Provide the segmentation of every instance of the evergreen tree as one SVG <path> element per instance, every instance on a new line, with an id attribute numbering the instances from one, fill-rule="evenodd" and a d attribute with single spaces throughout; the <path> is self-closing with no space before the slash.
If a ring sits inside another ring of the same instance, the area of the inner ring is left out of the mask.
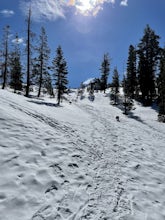
<path id="1" fill-rule="evenodd" d="M 17 34 L 16 38 L 14 50 L 11 54 L 10 63 L 10 85 L 12 89 L 13 87 L 14 91 L 15 93 L 16 91 L 17 90 L 22 90 L 22 68 L 20 58 L 20 50 L 18 44 L 18 36 Z"/>
<path id="2" fill-rule="evenodd" d="M 152 101 L 155 94 L 155 74 L 157 67 L 159 56 L 160 49 L 159 46 L 159 36 L 155 34 L 155 32 L 147 25 L 145 29 L 144 30 L 144 35 L 138 45 L 139 64 L 138 67 L 139 80 L 140 88 L 142 95 L 142 100 L 146 105 L 151 104 Z"/>
<path id="3" fill-rule="evenodd" d="M 53 60 L 53 68 L 54 74 L 55 84 L 57 91 L 57 95 L 58 105 L 60 104 L 61 100 L 63 94 L 67 88 L 68 81 L 67 78 L 68 71 L 67 70 L 67 64 L 63 56 L 63 52 L 61 46 L 59 46 L 56 51 L 56 56 Z"/>
<path id="4" fill-rule="evenodd" d="M 125 74 L 123 77 L 122 84 L 124 94 L 128 95 L 128 89 L 127 82 Z"/>
<path id="5" fill-rule="evenodd" d="M 119 76 L 118 72 L 117 67 L 115 67 L 113 72 L 112 81 L 112 85 L 111 83 L 112 89 L 112 93 L 114 96 L 114 101 L 116 105 L 117 103 L 117 96 L 119 92 L 119 84 L 120 86 L 119 81 Z"/>
<path id="6" fill-rule="evenodd" d="M 41 30 L 41 34 L 39 40 L 39 45 L 36 49 L 38 53 L 38 57 L 35 60 L 35 62 L 33 70 L 35 81 L 35 83 L 39 86 L 38 93 L 38 97 L 40 96 L 41 90 L 42 87 L 44 83 L 47 79 L 49 66 L 48 67 L 48 62 L 49 58 L 50 50 L 48 46 L 47 37 L 44 27 L 42 27 Z"/>
<path id="7" fill-rule="evenodd" d="M 160 61 L 160 71 L 158 79 L 158 87 L 159 97 L 158 101 L 159 109 L 159 117 L 161 117 L 160 120 L 161 121 L 165 122 L 165 47 L 162 51 Z"/>
<path id="8" fill-rule="evenodd" d="M 1 74 L 2 80 L 2 88 L 3 90 L 6 86 L 7 80 L 8 71 L 9 61 L 9 41 L 10 27 L 8 24 L 4 29 L 4 33 L 2 42 L 1 61 L 1 70 L 2 76 Z"/>
<path id="9" fill-rule="evenodd" d="M 136 61 L 136 51 L 133 45 L 130 45 L 129 50 L 128 58 L 127 63 L 127 68 L 126 77 L 125 81 L 126 79 L 127 91 L 127 95 L 131 98 L 135 98 L 135 95 L 137 91 L 137 78 Z"/>
<path id="10" fill-rule="evenodd" d="M 105 91 L 107 87 L 108 78 L 110 70 L 110 63 L 109 56 L 108 54 L 104 54 L 103 61 L 102 60 L 100 71 L 101 69 L 101 80 L 100 78 L 101 84 L 101 90 L 103 90 L 105 94 Z"/>
<path id="11" fill-rule="evenodd" d="M 47 72 L 44 77 L 43 85 L 44 89 L 45 87 L 49 95 L 54 97 L 53 87 L 52 84 L 52 80 L 50 75 L 49 72 Z"/>
<path id="12" fill-rule="evenodd" d="M 133 106 L 133 102 L 130 96 L 129 97 L 130 92 L 129 94 L 129 89 L 125 75 L 124 75 L 122 83 L 124 95 L 123 98 L 123 104 L 122 102 L 123 106 L 123 113 L 127 115 L 130 110 L 131 110 Z"/>

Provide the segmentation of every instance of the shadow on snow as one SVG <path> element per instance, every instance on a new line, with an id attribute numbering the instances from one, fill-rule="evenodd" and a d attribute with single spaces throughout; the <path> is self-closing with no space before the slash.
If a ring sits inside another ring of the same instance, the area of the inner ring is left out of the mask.
<path id="1" fill-rule="evenodd" d="M 27 101 L 35 104 L 48 106 L 53 107 L 62 107 L 62 106 L 56 103 L 52 103 L 43 101 L 33 100 L 29 100 Z"/>

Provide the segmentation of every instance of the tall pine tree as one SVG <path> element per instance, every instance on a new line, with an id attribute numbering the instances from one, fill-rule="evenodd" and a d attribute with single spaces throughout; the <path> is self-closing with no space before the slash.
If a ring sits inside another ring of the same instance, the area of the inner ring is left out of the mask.
<path id="1" fill-rule="evenodd" d="M 57 50 L 56 51 L 56 56 L 53 60 L 53 69 L 54 73 L 55 85 L 57 92 L 57 97 L 58 105 L 60 105 L 61 99 L 63 94 L 67 88 L 68 81 L 67 78 L 68 71 L 67 68 L 67 64 L 63 56 L 63 52 L 61 46 L 58 46 Z"/>
<path id="2" fill-rule="evenodd" d="M 159 97 L 158 101 L 159 109 L 159 116 L 160 121 L 161 121 L 165 122 L 165 47 L 162 51 L 160 61 L 160 71 L 158 79 L 158 87 Z"/>
<path id="3" fill-rule="evenodd" d="M 39 43 L 38 41 L 39 46 L 36 48 L 38 55 L 39 56 L 35 58 L 34 62 L 35 62 L 33 70 L 35 81 L 35 82 L 38 86 L 38 97 L 39 97 L 41 93 L 41 89 L 43 86 L 45 82 L 48 78 L 49 73 L 48 72 L 49 67 L 48 63 L 49 59 L 50 50 L 48 46 L 46 31 L 45 30 L 43 26 L 41 29 L 41 33 L 39 39 Z"/>
<path id="4" fill-rule="evenodd" d="M 155 75 L 158 63 L 159 55 L 160 51 L 159 42 L 159 36 L 155 34 L 155 32 L 151 29 L 149 25 L 148 24 L 144 30 L 144 34 L 139 44 L 138 43 L 138 48 L 139 62 L 138 69 L 140 89 L 142 94 L 142 100 L 145 104 L 149 105 L 152 103 L 154 95 L 155 95 Z"/>
<path id="5" fill-rule="evenodd" d="M 137 78 L 136 61 L 136 51 L 134 46 L 132 45 L 130 45 L 129 48 L 129 52 L 128 57 L 127 64 L 126 79 L 125 79 L 127 87 L 127 96 L 129 96 L 131 98 L 135 98 L 137 90 Z"/>
<path id="6" fill-rule="evenodd" d="M 52 80 L 51 76 L 49 72 L 47 72 L 44 76 L 43 86 L 47 91 L 47 92 L 50 96 L 54 97 L 54 93 L 52 84 Z"/>
<path id="7" fill-rule="evenodd" d="M 108 78 L 110 70 L 110 63 L 109 56 L 108 54 L 104 54 L 103 61 L 102 60 L 100 71 L 101 69 L 101 80 L 100 78 L 101 86 L 101 90 L 103 90 L 105 94 L 105 91 L 107 87 Z"/>
<path id="8" fill-rule="evenodd" d="M 133 101 L 131 97 L 129 92 L 129 88 L 127 84 L 127 81 L 125 76 L 124 74 L 122 83 L 124 96 L 123 97 L 123 104 L 122 102 L 123 106 L 123 112 L 124 114 L 128 114 L 128 112 L 132 109 L 133 105 Z"/>
<path id="9" fill-rule="evenodd" d="M 10 59 L 10 84 L 11 88 L 13 88 L 15 93 L 18 90 L 22 90 L 22 68 L 20 58 L 20 51 L 18 39 L 18 35 L 16 35 L 14 50 L 12 51 Z"/>
<path id="10" fill-rule="evenodd" d="M 119 81 L 119 74 L 117 68 L 118 67 L 115 67 L 113 72 L 112 81 L 112 93 L 114 97 L 114 101 L 115 103 L 113 104 L 117 104 L 117 96 L 119 92 L 119 84 L 120 86 Z"/>

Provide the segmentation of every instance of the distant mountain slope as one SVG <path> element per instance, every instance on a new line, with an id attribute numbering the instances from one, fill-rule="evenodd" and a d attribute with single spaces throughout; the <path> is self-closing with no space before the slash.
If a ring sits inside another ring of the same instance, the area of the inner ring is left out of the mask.
<path id="1" fill-rule="evenodd" d="M 60 107 L 57 107 L 55 99 L 44 98 L 40 99 L 32 98 L 28 98 L 5 91 L 0 90 L 0 186 L 0 219 L 5 220 L 81 220 L 89 219 L 92 220 L 138 220 L 160 220 L 165 219 L 165 178 L 164 174 L 165 166 L 165 124 L 157 123 L 157 113 L 151 108 L 145 108 L 137 103 L 131 117 L 124 116 L 119 108 L 111 106 L 108 96 L 102 93 L 95 93 L 95 100 L 90 102 L 86 93 L 83 100 L 76 100 L 77 95 L 73 92 L 68 98 L 71 102 L 64 101 Z M 117 114 L 120 118 L 120 122 L 116 121 Z"/>

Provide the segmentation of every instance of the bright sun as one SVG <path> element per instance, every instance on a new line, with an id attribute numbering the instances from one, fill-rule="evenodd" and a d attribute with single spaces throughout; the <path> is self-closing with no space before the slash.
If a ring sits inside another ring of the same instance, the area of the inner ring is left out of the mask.
<path id="1" fill-rule="evenodd" d="M 92 9 L 93 5 L 92 1 L 93 3 L 93 1 L 88 0 L 84 1 L 85 0 L 80 0 L 77 5 L 76 7 L 81 11 L 84 12 Z"/>
<path id="2" fill-rule="evenodd" d="M 70 0 L 69 3 L 70 4 L 68 5 L 75 6 L 78 12 L 86 16 L 91 15 L 96 15 L 100 8 L 101 8 L 100 5 L 102 2 L 103 4 L 103 0 Z"/>

